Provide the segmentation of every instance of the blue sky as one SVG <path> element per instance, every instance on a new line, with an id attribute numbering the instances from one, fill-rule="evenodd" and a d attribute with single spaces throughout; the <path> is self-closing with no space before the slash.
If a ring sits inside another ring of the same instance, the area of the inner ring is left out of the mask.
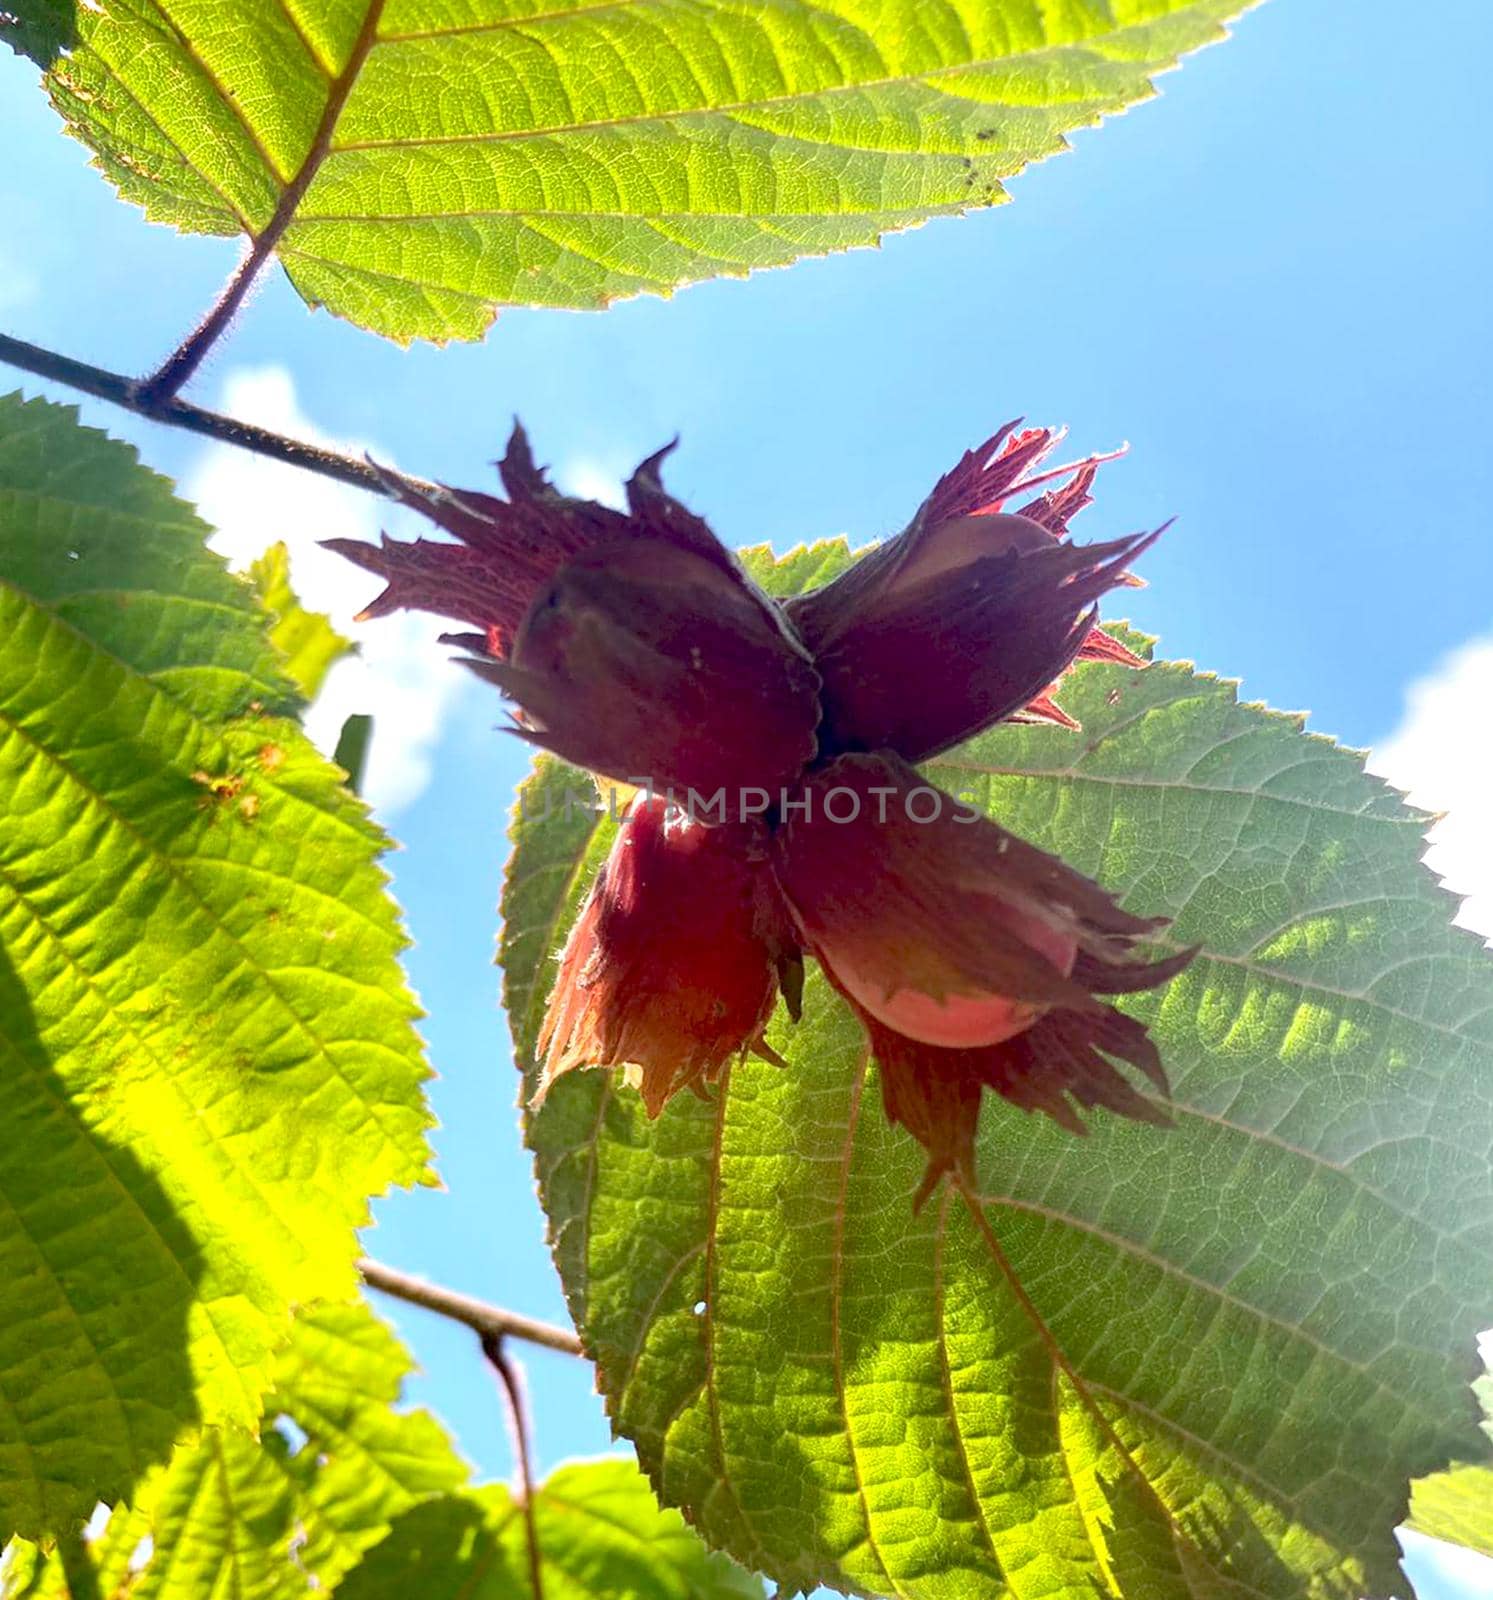
<path id="1" fill-rule="evenodd" d="M 1489 515 L 1489 170 L 1482 107 L 1493 14 L 1482 0 L 1443 0 L 1431 17 L 1399 0 L 1274 0 L 1163 84 L 1163 95 L 1014 182 L 1012 206 L 904 235 L 868 251 L 593 314 L 506 313 L 482 346 L 404 351 L 305 309 L 281 277 L 269 280 L 191 392 L 279 425 L 366 445 L 415 472 L 482 486 L 513 412 L 571 487 L 602 488 L 678 431 L 671 485 L 735 544 L 849 533 L 858 541 L 894 532 L 952 459 L 1011 415 L 1070 424 L 1076 451 L 1130 441 L 1130 458 L 1105 469 L 1083 536 L 1108 536 L 1177 516 L 1126 609 L 1173 654 L 1242 678 L 1248 695 L 1313 713 L 1313 726 L 1358 745 L 1379 744 L 1384 768 L 1451 816 L 1437 858 L 1493 933 L 1493 767 L 1485 747 L 1493 679 L 1493 548 Z M 370 1247 L 393 1262 L 540 1315 L 564 1316 L 513 1114 L 515 1082 L 490 959 L 507 814 L 522 762 L 517 744 L 494 733 L 500 708 L 425 643 L 434 629 L 391 625 L 336 688 L 333 708 L 380 712 L 374 795 L 404 846 L 392 865 L 416 943 L 408 965 L 427 1009 L 445 1190 L 382 1202 Z M 55 122 L 22 62 L 0 65 L 0 327 L 126 372 L 150 368 L 193 321 L 237 259 L 233 243 L 175 236 L 120 204 Z M 84 404 L 88 418 L 131 438 L 222 521 L 229 551 L 394 525 L 370 499 Z M 417 1396 L 457 1424 L 463 1448 L 487 1475 L 509 1470 L 497 1404 L 466 1336 L 428 1316 L 397 1312 L 423 1366 Z M 582 1365 L 537 1353 L 529 1360 L 542 1464 L 608 1447 L 607 1427 Z M 1410 1564 L 1426 1600 L 1493 1593 L 1493 1570 L 1416 1546 Z M 306 556 L 297 571 L 311 596 L 346 610 L 365 594 Z"/>

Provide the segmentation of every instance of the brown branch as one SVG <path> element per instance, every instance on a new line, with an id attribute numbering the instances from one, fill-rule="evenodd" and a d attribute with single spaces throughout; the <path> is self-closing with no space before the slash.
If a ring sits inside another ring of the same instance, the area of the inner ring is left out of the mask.
<path id="1" fill-rule="evenodd" d="M 519 1370 L 508 1356 L 501 1335 L 482 1334 L 481 1341 L 483 1353 L 497 1374 L 503 1391 L 520 1485 L 521 1507 L 524 1517 L 532 1600 L 543 1600 L 542 1555 L 534 1503 L 534 1489 L 525 1397 Z"/>
<path id="2" fill-rule="evenodd" d="M 148 405 L 158 405 L 172 398 L 189 379 L 230 324 L 297 211 L 305 193 L 329 151 L 335 127 L 352 88 L 375 41 L 384 0 L 369 0 L 363 22 L 345 65 L 330 86 L 320 122 L 301 165 L 285 187 L 267 224 L 251 238 L 248 252 L 219 297 L 196 328 L 151 376 L 141 382 L 141 395 Z"/>
<path id="3" fill-rule="evenodd" d="M 572 1331 L 519 1314 L 407 1274 L 365 1257 L 357 1265 L 368 1286 L 404 1301 L 461 1322 L 486 1339 L 519 1338 L 565 1354 L 581 1356 L 585 1354 L 578 1336 Z"/>
<path id="4" fill-rule="evenodd" d="M 526 1403 L 521 1374 L 504 1347 L 506 1338 L 520 1338 L 568 1354 L 583 1355 L 579 1338 L 568 1330 L 538 1321 L 397 1271 L 365 1257 L 357 1264 L 365 1282 L 373 1288 L 465 1324 L 478 1334 L 483 1354 L 496 1373 L 502 1389 L 517 1469 L 520 1507 L 524 1515 L 532 1600 L 543 1600 L 542 1554 L 534 1505 L 535 1494 Z"/>
<path id="5" fill-rule="evenodd" d="M 188 431 L 250 451 L 392 499 L 395 482 L 400 482 L 430 493 L 436 486 L 407 475 L 394 473 L 358 459 L 300 441 L 174 398 L 157 401 L 148 400 L 137 381 L 0 333 L 0 362 L 25 370 L 122 407 L 149 420 Z"/>

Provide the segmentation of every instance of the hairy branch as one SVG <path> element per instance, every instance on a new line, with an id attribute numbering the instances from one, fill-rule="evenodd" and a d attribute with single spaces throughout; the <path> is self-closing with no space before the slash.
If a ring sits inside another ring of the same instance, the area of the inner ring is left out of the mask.
<path id="1" fill-rule="evenodd" d="M 514 1454 L 518 1467 L 522 1506 L 525 1522 L 530 1581 L 533 1600 L 543 1600 L 542 1554 L 534 1505 L 534 1489 L 525 1396 L 519 1370 L 507 1354 L 502 1337 L 485 1333 L 480 1337 L 483 1353 L 497 1374 L 504 1394 Z"/>
<path id="2" fill-rule="evenodd" d="M 172 398 L 195 372 L 211 349 L 227 330 L 272 253 L 277 233 L 266 232 L 252 241 L 241 262 L 201 321 L 155 372 L 138 384 L 141 397 L 148 406 L 159 406 Z"/>
<path id="3" fill-rule="evenodd" d="M 467 1325 L 485 1339 L 518 1338 L 570 1355 L 584 1355 L 579 1337 L 569 1330 L 522 1315 L 404 1273 L 365 1257 L 357 1264 L 365 1282 L 374 1289 Z"/>
<path id="4" fill-rule="evenodd" d="M 125 408 L 152 421 L 206 436 L 383 496 L 392 496 L 392 484 L 401 481 L 419 490 L 433 491 L 434 485 L 246 423 L 174 398 L 150 400 L 137 381 L 0 333 L 0 362 L 37 374 Z"/>

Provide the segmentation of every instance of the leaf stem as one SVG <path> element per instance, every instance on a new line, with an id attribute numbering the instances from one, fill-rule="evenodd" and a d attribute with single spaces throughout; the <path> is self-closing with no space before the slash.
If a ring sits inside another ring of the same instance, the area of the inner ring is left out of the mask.
<path id="1" fill-rule="evenodd" d="M 367 1285 L 391 1296 L 463 1323 L 484 1338 L 517 1337 L 565 1354 L 584 1356 L 580 1339 L 572 1331 L 522 1315 L 405 1273 L 365 1257 L 357 1265 Z"/>
<path id="2" fill-rule="evenodd" d="M 249 251 L 201 322 L 152 375 L 142 381 L 140 391 L 147 404 L 158 405 L 172 398 L 191 377 L 229 325 L 293 219 L 308 188 L 329 151 L 336 124 L 376 37 L 384 0 L 369 0 L 360 30 L 344 66 L 330 83 L 320 122 L 300 166 L 287 183 L 267 224 L 251 238 Z"/>
<path id="3" fill-rule="evenodd" d="M 147 405 L 158 405 L 172 398 L 194 373 L 213 346 L 227 329 L 257 279 L 289 217 L 276 228 L 279 209 L 267 228 L 253 239 L 241 262 L 203 318 L 154 373 L 140 382 L 139 393 Z"/>
<path id="4" fill-rule="evenodd" d="M 66 1581 L 68 1594 L 75 1600 L 103 1600 L 98 1571 L 82 1531 L 73 1527 L 58 1536 L 57 1550 Z"/>
<path id="5" fill-rule="evenodd" d="M 520 1483 L 521 1507 L 524 1515 L 532 1600 L 543 1600 L 542 1556 L 534 1504 L 534 1487 L 524 1391 L 519 1370 L 507 1354 L 502 1335 L 485 1333 L 480 1337 L 483 1353 L 498 1375 L 504 1396 Z"/>
<path id="6" fill-rule="evenodd" d="M 376 467 L 369 462 L 318 447 L 177 399 L 152 400 L 145 395 L 137 381 L 0 333 L 0 362 L 25 370 L 122 407 L 149 420 L 215 439 L 389 498 L 397 481 L 430 492 L 435 486 L 417 478 Z"/>

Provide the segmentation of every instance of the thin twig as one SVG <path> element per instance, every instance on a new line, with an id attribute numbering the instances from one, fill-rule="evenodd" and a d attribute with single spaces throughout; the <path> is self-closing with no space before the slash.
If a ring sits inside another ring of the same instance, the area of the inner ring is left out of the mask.
<path id="1" fill-rule="evenodd" d="M 250 247 L 240 265 L 202 321 L 155 372 L 141 384 L 142 396 L 154 406 L 172 398 L 194 373 L 212 347 L 224 333 L 294 217 L 309 186 L 328 153 L 337 122 L 351 90 L 375 41 L 384 0 L 369 0 L 363 21 L 343 69 L 330 84 L 322 116 L 302 163 L 281 194 L 270 219 L 258 233 L 251 236 Z"/>
<path id="2" fill-rule="evenodd" d="M 507 1355 L 501 1335 L 483 1334 L 481 1340 L 483 1353 L 497 1374 L 504 1394 L 514 1453 L 518 1468 L 522 1510 L 524 1515 L 532 1600 L 543 1600 L 543 1584 L 541 1550 L 534 1503 L 534 1490 L 525 1396 L 519 1370 Z"/>
<path id="3" fill-rule="evenodd" d="M 568 1355 L 584 1355 L 580 1339 L 569 1330 L 519 1314 L 407 1274 L 365 1257 L 357 1265 L 367 1285 L 404 1301 L 438 1313 L 466 1325 L 485 1338 L 515 1337 Z"/>
<path id="4" fill-rule="evenodd" d="M 0 361 L 123 407 L 149 420 L 221 441 L 386 497 L 393 497 L 395 483 L 401 482 L 423 493 L 436 492 L 435 484 L 381 468 L 361 460 L 299 441 L 174 398 L 153 402 L 145 398 L 137 381 L 12 337 L 0 333 Z"/>

